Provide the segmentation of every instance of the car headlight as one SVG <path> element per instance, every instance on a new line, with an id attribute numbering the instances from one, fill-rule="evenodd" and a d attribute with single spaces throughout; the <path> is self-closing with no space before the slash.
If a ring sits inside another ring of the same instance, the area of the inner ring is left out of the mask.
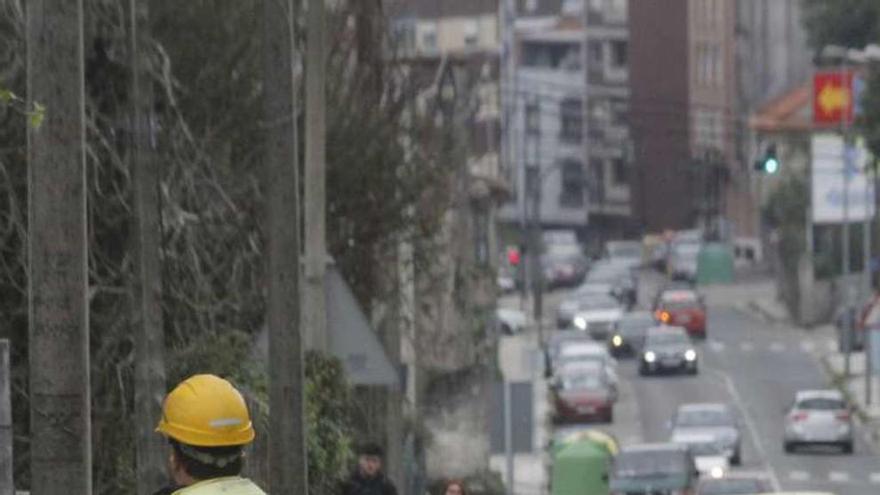
<path id="1" fill-rule="evenodd" d="M 612 337 L 612 342 L 613 346 L 618 347 L 622 346 L 623 342 L 622 336 L 618 335 L 614 335 L 613 339 Z"/>
<path id="2" fill-rule="evenodd" d="M 697 358 L 697 354 L 695 350 L 691 349 L 690 349 L 685 352 L 684 356 L 687 361 L 695 361 Z"/>
<path id="3" fill-rule="evenodd" d="M 710 476 L 715 479 L 723 478 L 724 474 L 724 470 L 721 466 L 715 466 L 710 469 Z"/>
<path id="4" fill-rule="evenodd" d="M 656 355 L 653 351 L 649 351 L 644 354 L 644 360 L 649 363 L 652 363 L 656 361 Z"/>
<path id="5" fill-rule="evenodd" d="M 586 330 L 587 326 L 587 322 L 585 318 L 581 317 L 577 317 L 574 319 L 574 323 L 576 327 L 582 330 Z"/>

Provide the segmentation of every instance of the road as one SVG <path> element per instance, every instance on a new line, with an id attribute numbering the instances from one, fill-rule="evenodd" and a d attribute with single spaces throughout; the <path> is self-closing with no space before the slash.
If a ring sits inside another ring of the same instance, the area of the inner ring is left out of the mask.
<path id="1" fill-rule="evenodd" d="M 859 425 L 854 455 L 842 455 L 834 451 L 808 451 L 787 455 L 782 448 L 782 413 L 800 388 L 827 388 L 830 384 L 817 356 L 829 348 L 829 340 L 800 329 L 770 324 L 742 309 L 741 301 L 726 294 L 722 297 L 709 294 L 709 338 L 697 344 L 701 361 L 700 374 L 694 377 L 639 377 L 633 360 L 621 361 L 621 399 L 615 410 L 615 424 L 608 426 L 598 424 L 599 429 L 611 430 L 623 444 L 668 440 L 668 420 L 678 405 L 683 403 L 716 401 L 732 403 L 738 407 L 744 424 L 743 464 L 738 470 L 762 473 L 782 490 L 817 490 L 849 495 L 873 494 L 880 490 L 880 461 Z M 659 276 L 648 273 L 643 275 L 640 285 L 640 302 L 648 302 L 659 283 Z M 558 437 L 584 426 L 570 426 L 553 431 L 553 436 Z M 548 298 L 554 304 L 563 294 L 556 292 Z M 551 316 L 556 307 L 548 304 L 547 311 Z"/>

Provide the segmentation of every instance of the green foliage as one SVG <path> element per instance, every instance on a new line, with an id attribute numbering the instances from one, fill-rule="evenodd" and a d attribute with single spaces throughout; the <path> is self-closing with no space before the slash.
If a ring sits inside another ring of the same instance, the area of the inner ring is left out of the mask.
<path id="1" fill-rule="evenodd" d="M 880 40 L 880 4 L 875 0 L 803 0 L 803 21 L 811 47 L 818 52 L 824 45 L 838 45 L 853 48 L 862 48 L 866 45 Z"/>
<path id="2" fill-rule="evenodd" d="M 804 238 L 805 232 L 806 213 L 809 201 L 806 179 L 800 174 L 788 174 L 778 185 L 770 195 L 764 208 L 764 214 L 768 225 L 776 229 L 779 235 L 779 251 L 780 259 L 788 273 L 796 273 L 798 261 L 804 250 L 805 242 Z"/>

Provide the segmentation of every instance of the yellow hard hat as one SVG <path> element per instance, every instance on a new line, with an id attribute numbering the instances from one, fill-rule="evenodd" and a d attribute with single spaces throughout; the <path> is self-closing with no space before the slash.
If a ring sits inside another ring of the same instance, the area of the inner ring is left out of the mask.
<path id="1" fill-rule="evenodd" d="M 227 381 L 214 375 L 201 374 L 192 376 L 178 385 L 164 400 L 162 419 L 155 430 L 181 443 L 194 446 L 213 447 L 244 445 L 253 441 L 255 434 L 245 401 L 240 393 Z"/>

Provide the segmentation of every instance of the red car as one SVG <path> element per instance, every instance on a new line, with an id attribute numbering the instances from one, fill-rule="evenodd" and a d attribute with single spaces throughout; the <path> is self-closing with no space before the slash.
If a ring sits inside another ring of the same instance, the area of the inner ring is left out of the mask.
<path id="1" fill-rule="evenodd" d="M 707 334 L 706 325 L 706 311 L 701 296 L 692 290 L 677 290 L 664 292 L 659 298 L 655 312 L 655 316 L 659 322 L 668 325 L 684 327 L 691 337 L 705 338 Z"/>
<path id="2" fill-rule="evenodd" d="M 571 422 L 604 421 L 610 424 L 613 420 L 613 409 L 616 398 L 612 387 L 608 382 L 598 371 L 594 373 L 585 373 L 567 374 L 559 377 L 553 388 L 555 411 L 554 421 L 558 423 Z"/>

